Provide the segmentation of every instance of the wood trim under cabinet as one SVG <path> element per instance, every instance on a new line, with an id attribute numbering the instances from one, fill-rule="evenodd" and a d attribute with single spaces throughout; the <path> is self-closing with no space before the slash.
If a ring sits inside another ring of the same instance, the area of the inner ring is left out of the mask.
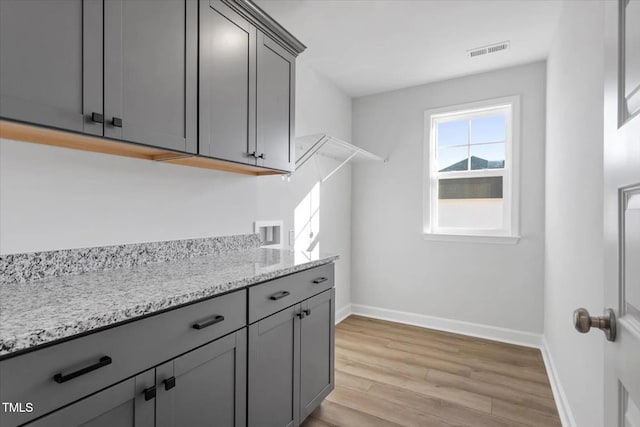
<path id="1" fill-rule="evenodd" d="M 35 126 L 4 120 L 0 120 L 0 138 L 16 141 L 26 142 L 72 149 L 141 159 L 153 161 L 162 161 L 168 163 L 201 168 L 211 169 L 256 176 L 284 174 L 288 172 L 272 170 L 210 158 L 198 156 L 130 143 L 115 141 L 103 138 Z"/>

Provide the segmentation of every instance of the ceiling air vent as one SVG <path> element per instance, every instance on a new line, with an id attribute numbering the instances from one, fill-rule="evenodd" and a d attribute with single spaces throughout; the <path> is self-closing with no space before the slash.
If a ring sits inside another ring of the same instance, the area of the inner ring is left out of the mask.
<path id="1" fill-rule="evenodd" d="M 510 41 L 506 41 L 495 44 L 478 48 L 472 49 L 467 51 L 470 58 L 474 58 L 475 57 L 493 53 L 506 50 L 510 47 Z"/>

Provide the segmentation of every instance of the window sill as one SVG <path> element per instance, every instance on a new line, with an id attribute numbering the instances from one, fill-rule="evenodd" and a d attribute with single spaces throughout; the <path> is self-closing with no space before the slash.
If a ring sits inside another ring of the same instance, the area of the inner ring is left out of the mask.
<path id="1" fill-rule="evenodd" d="M 521 237 L 517 236 L 491 235 L 481 235 L 459 234 L 447 234 L 427 233 L 423 233 L 423 239 L 431 241 L 456 242 L 469 243 L 478 243 L 501 244 L 509 244 L 513 245 L 518 244 Z"/>

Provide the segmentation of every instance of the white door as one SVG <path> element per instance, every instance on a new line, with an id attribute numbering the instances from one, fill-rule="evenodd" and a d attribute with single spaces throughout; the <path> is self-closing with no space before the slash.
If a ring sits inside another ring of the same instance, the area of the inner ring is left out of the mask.
<path id="1" fill-rule="evenodd" d="M 605 1 L 606 36 L 605 41 L 605 104 L 604 163 L 605 193 L 605 273 L 604 292 L 605 306 L 613 309 L 617 317 L 617 335 L 615 341 L 605 344 L 605 427 L 640 427 L 640 0 Z"/>

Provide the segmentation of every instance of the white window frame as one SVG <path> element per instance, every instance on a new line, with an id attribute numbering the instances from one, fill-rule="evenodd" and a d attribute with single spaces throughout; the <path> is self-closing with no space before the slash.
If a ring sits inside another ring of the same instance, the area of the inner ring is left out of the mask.
<path id="1" fill-rule="evenodd" d="M 433 109 L 425 111 L 423 199 L 423 236 L 429 240 L 460 241 L 472 241 L 486 243 L 517 243 L 519 239 L 519 199 L 520 187 L 519 183 L 520 115 L 520 96 L 516 95 Z M 506 118 L 505 165 L 504 169 L 495 169 L 439 172 L 437 165 L 437 124 L 442 122 L 486 116 L 503 109 L 507 110 Z M 462 178 L 503 176 L 504 227 L 500 229 L 489 229 L 446 227 L 438 227 L 438 182 L 441 176 L 449 178 Z"/>

